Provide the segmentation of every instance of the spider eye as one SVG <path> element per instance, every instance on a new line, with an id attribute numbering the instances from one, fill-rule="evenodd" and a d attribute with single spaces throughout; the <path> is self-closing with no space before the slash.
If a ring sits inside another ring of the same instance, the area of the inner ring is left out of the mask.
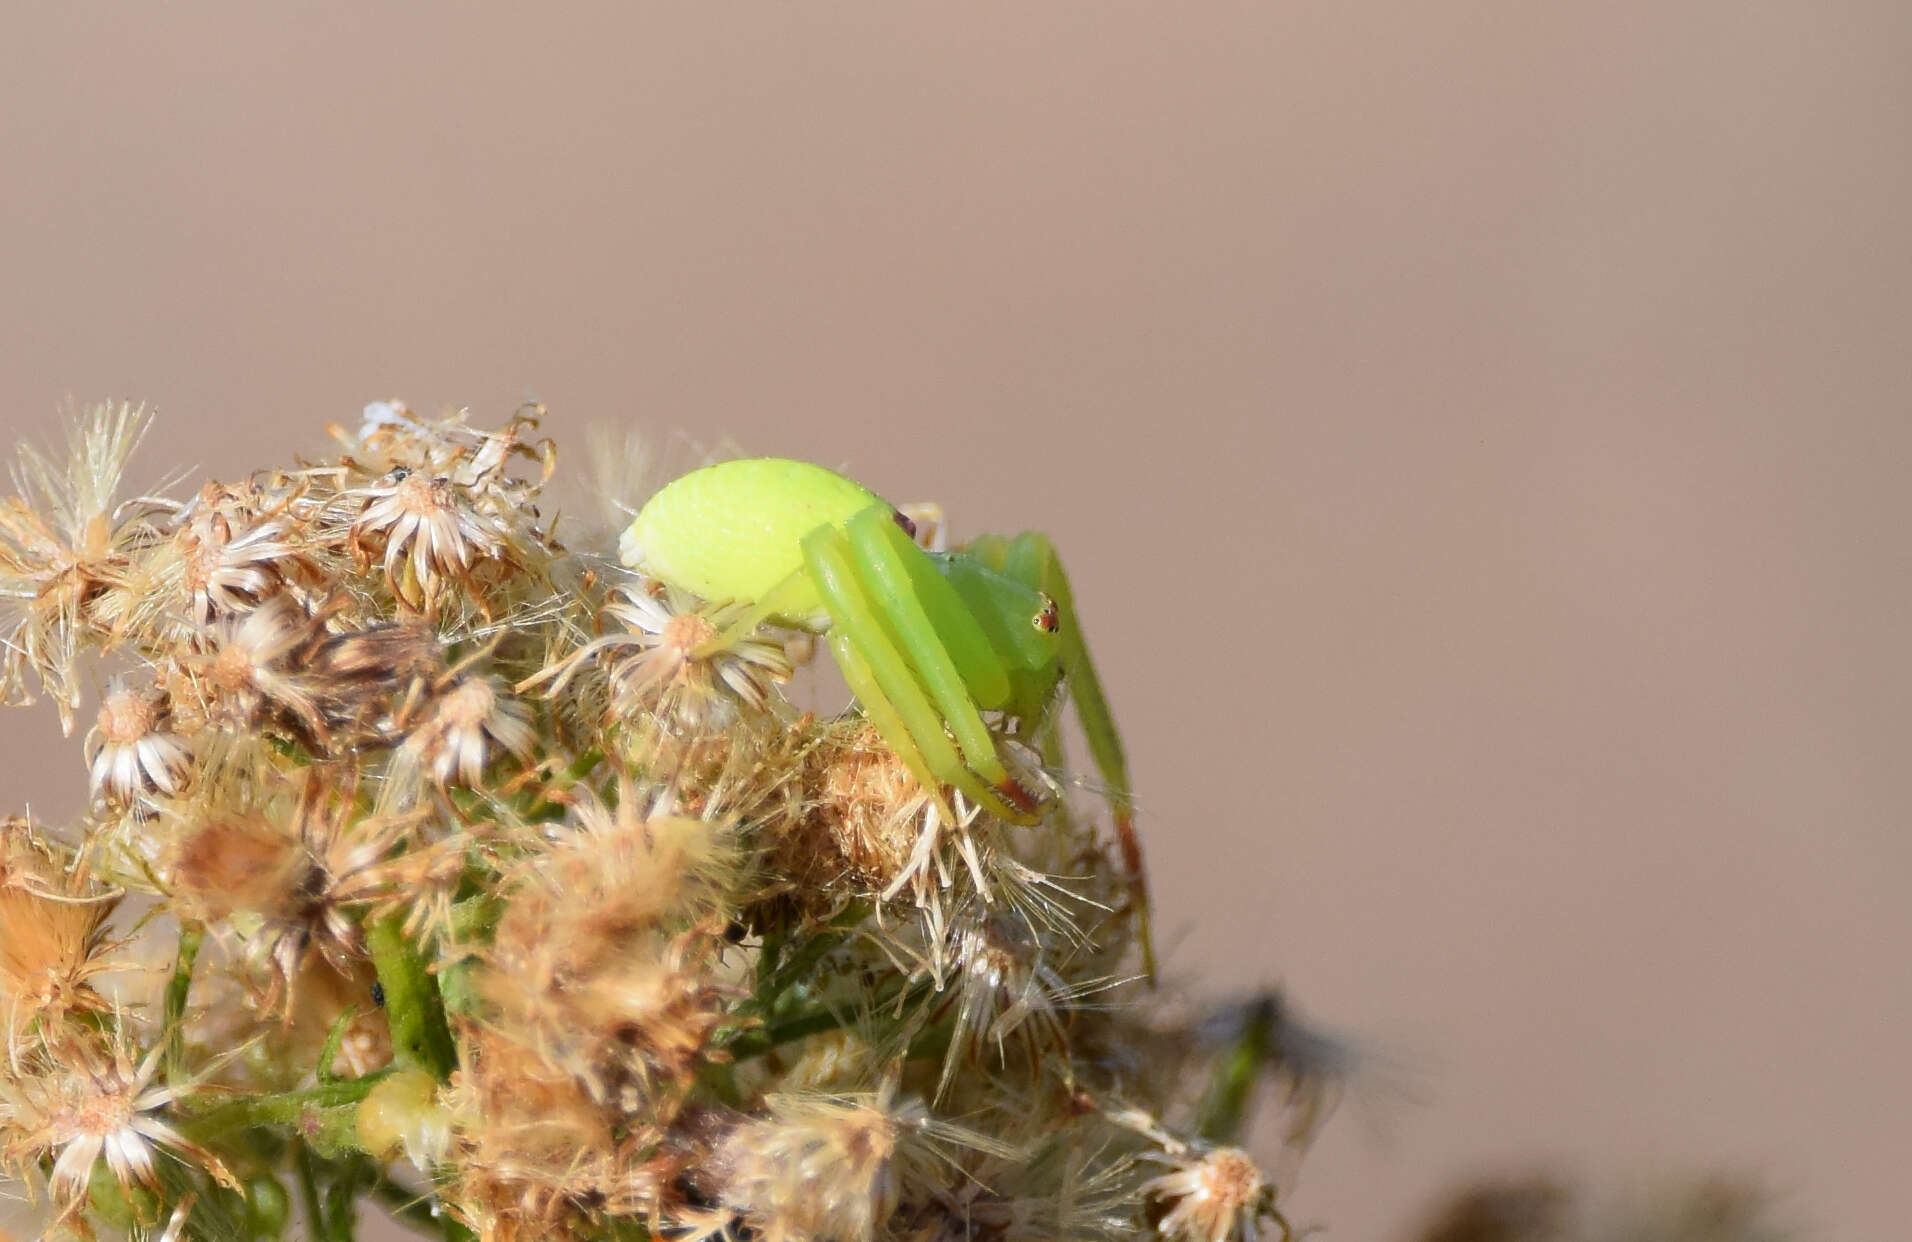
<path id="1" fill-rule="evenodd" d="M 899 510 L 892 509 L 893 520 L 904 532 L 907 536 L 914 540 L 917 535 L 917 525 L 913 520 Z"/>
<path id="2" fill-rule="evenodd" d="M 1033 619 L 1033 623 L 1036 629 L 1045 633 L 1055 633 L 1059 628 L 1059 610 L 1055 601 L 1046 595 L 1042 596 L 1043 606 Z"/>

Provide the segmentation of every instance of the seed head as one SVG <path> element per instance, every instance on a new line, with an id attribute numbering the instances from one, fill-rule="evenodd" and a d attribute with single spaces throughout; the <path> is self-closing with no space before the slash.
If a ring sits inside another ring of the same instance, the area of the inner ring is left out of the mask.
<path id="1" fill-rule="evenodd" d="M 1160 1212 L 1155 1231 L 1173 1242 L 1260 1242 L 1263 1221 L 1275 1221 L 1283 1242 L 1291 1235 L 1285 1222 L 1274 1209 L 1274 1190 L 1253 1160 L 1239 1148 L 1223 1147 L 1200 1153 L 1185 1151 L 1156 1157 L 1171 1166 L 1170 1171 L 1147 1182 L 1141 1190 Z"/>
<path id="2" fill-rule="evenodd" d="M 889 1222 L 904 1194 L 946 1180 L 938 1166 L 958 1147 L 1007 1156 L 1004 1147 L 946 1123 L 934 1122 L 918 1102 L 896 1103 L 886 1093 L 844 1097 L 773 1095 L 766 1102 L 766 1115 L 740 1124 L 712 1157 L 711 1166 L 717 1173 L 716 1199 L 764 1242 L 799 1242 L 826 1237 L 846 1242 L 871 1242 Z"/>
<path id="3" fill-rule="evenodd" d="M 20 495 L 0 502 L 0 596 L 11 600 L 16 617 L 0 665 L 0 693 L 18 702 L 27 698 L 22 674 L 33 671 L 58 708 L 64 731 L 71 734 L 79 701 L 74 666 L 98 601 L 127 578 L 134 552 L 161 537 L 156 505 L 146 502 L 114 503 L 127 460 L 146 430 L 149 421 L 144 409 L 103 404 L 73 422 L 66 461 L 57 463 L 29 444 L 22 446 L 13 479 Z"/>
<path id="4" fill-rule="evenodd" d="M 315 771 L 304 776 L 295 799 L 268 796 L 260 806 L 196 823 L 180 835 L 165 872 L 171 898 L 182 915 L 210 923 L 242 912 L 258 916 L 260 925 L 247 941 L 248 956 L 270 968 L 270 980 L 262 1008 L 275 1009 L 283 999 L 289 1022 L 298 980 L 312 951 L 319 953 L 337 971 L 348 974 L 364 952 L 358 909 L 385 896 L 389 880 L 383 865 L 396 837 L 397 823 L 355 819 L 353 788 L 333 784 L 328 774 Z"/>
<path id="5" fill-rule="evenodd" d="M 434 613 L 449 585 L 471 588 L 471 575 L 481 562 L 507 560 L 512 545 L 498 523 L 475 508 L 467 492 L 450 477 L 399 465 L 381 481 L 351 491 L 346 498 L 359 506 L 359 514 L 347 533 L 347 544 L 363 564 L 379 553 L 386 584 L 396 599 L 414 612 Z"/>
<path id="6" fill-rule="evenodd" d="M 33 1071 L 0 1083 L 0 1115 L 6 1116 L 4 1158 L 15 1167 L 49 1156 L 53 1159 L 49 1182 L 64 1219 L 77 1215 L 84 1203 L 93 1168 L 101 1159 L 123 1191 L 159 1189 L 155 1158 L 162 1149 L 201 1167 L 224 1185 L 237 1191 L 239 1183 L 214 1153 L 181 1134 L 164 1114 L 183 1089 L 152 1085 L 164 1046 L 155 1048 L 136 1063 L 133 1049 L 118 1037 L 108 1046 L 83 1047 L 55 1063 L 35 1065 Z"/>
<path id="7" fill-rule="evenodd" d="M 610 719 L 629 722 L 654 715 L 671 722 L 697 727 L 721 724 L 733 718 L 739 706 L 762 713 L 774 686 L 788 680 L 793 669 L 781 643 L 758 632 L 719 639 L 749 611 L 746 606 L 703 607 L 688 594 L 656 584 L 625 584 L 615 588 L 600 617 L 614 629 L 583 645 L 521 684 L 521 688 L 548 682 L 546 694 L 557 694 L 587 669 L 595 673 L 596 690 Z"/>
<path id="8" fill-rule="evenodd" d="M 480 786 L 487 763 L 500 752 L 509 753 L 522 762 L 529 760 L 539 740 L 527 706 L 512 695 L 508 687 L 495 677 L 467 673 L 449 675 L 431 697 L 416 724 L 410 726 L 401 747 L 400 761 L 410 770 L 421 771 L 440 787 L 455 785 L 473 787 Z M 396 726 L 404 732 L 407 723 Z M 395 774 L 395 782 L 405 777 Z"/>
<path id="9" fill-rule="evenodd" d="M 192 754 L 185 742 L 168 728 L 166 699 L 160 694 L 115 686 L 103 697 L 97 723 L 85 740 L 83 748 L 93 789 L 112 803 L 125 805 L 152 793 L 175 796 L 181 793 L 191 772 Z"/>
<path id="10" fill-rule="evenodd" d="M 9 1058 L 17 1064 L 22 1036 L 37 1031 L 41 1042 L 58 1047 L 84 1028 L 68 1026 L 74 1018 L 108 1013 L 111 1003 L 93 988 L 92 978 L 115 967 L 108 955 L 118 944 L 109 937 L 106 922 L 120 901 L 120 894 L 96 890 L 82 869 L 62 872 L 23 819 L 0 821 L 0 1015 L 6 1019 Z"/>
<path id="11" fill-rule="evenodd" d="M 280 723 L 321 749 L 331 740 L 321 709 L 321 689 L 306 666 L 306 656 L 320 633 L 322 622 L 282 593 L 244 616 L 219 623 L 210 632 L 209 650 L 191 656 L 188 663 L 216 721 L 241 732 Z"/>

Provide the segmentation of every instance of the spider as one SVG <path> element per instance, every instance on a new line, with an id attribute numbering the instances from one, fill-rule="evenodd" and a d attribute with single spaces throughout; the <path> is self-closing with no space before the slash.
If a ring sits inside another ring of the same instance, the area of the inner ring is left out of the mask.
<path id="1" fill-rule="evenodd" d="M 721 462 L 677 478 L 650 498 L 620 539 L 621 560 L 648 576 L 715 602 L 748 602 L 754 606 L 709 643 L 715 649 L 767 621 L 824 635 L 842 673 L 872 725 L 928 791 L 950 786 L 1004 820 L 1031 825 L 1040 819 L 1041 800 L 1011 774 L 984 719 L 984 712 L 998 712 L 1054 745 L 1050 707 L 1065 679 L 1113 810 L 1119 847 L 1132 885 L 1147 973 L 1153 974 L 1140 853 L 1122 741 L 1077 620 L 1067 578 L 1049 538 L 1037 532 L 980 538 L 951 554 L 923 550 L 910 519 L 865 486 L 821 467 L 794 459 L 760 458 Z"/>

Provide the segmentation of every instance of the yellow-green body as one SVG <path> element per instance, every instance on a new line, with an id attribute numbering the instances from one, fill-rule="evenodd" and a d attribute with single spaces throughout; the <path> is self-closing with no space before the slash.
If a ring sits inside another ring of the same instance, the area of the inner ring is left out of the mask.
<path id="1" fill-rule="evenodd" d="M 766 602 L 771 591 L 781 587 L 773 616 L 780 622 L 820 630 L 829 617 L 813 583 L 794 572 L 801 567 L 801 539 L 822 524 L 840 527 L 857 511 L 886 502 L 862 485 L 817 465 L 789 459 L 755 458 L 723 462 L 683 475 L 654 494 L 622 537 L 619 554 L 625 564 L 712 601 Z"/>
<path id="2" fill-rule="evenodd" d="M 1068 678 L 1093 757 L 1108 786 L 1120 845 L 1134 884 L 1146 970 L 1153 971 L 1138 842 L 1134 834 L 1126 763 L 1115 723 L 1079 628 L 1066 575 L 1047 538 L 1032 531 L 1009 539 L 988 535 L 957 554 L 930 554 L 914 544 L 894 507 L 863 485 L 801 460 L 760 458 L 722 462 L 668 483 L 647 502 L 620 541 L 623 563 L 714 602 L 750 603 L 746 616 L 711 642 L 717 646 L 767 620 L 824 633 L 846 681 L 883 739 L 940 802 L 946 784 L 1000 817 L 1024 824 L 1037 822 L 1041 800 L 1010 773 L 984 711 L 1021 722 L 1025 739 L 1037 733 L 1045 760 L 1060 762 L 1052 709 L 1058 683 Z"/>

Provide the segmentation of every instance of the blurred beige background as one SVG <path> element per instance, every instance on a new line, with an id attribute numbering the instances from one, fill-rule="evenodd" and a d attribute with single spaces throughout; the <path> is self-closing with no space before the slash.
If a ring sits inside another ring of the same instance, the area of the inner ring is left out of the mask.
<path id="1" fill-rule="evenodd" d="M 1283 981 L 1309 1013 L 1371 1036 L 1409 1069 L 1419 1102 L 1346 1109 L 1303 1167 L 1290 1215 L 1356 1241 L 1393 1239 L 1457 1176 L 1550 1166 L 1605 1184 L 1716 1164 L 1763 1175 L 1818 1238 L 1901 1234 L 1912 1102 L 1907 723 L 1911 665 L 1912 9 L 1898 0 L 1590 2 L 804 4 L 379 7 L 307 3 L 7 7 L 0 74 L 0 432 L 37 435 L 66 396 L 144 398 L 164 416 L 140 480 L 175 465 L 228 474 L 322 447 L 322 424 L 387 395 L 501 416 L 528 395 L 548 401 L 561 439 L 596 421 L 640 426 L 687 461 L 694 441 L 843 463 L 894 498 L 941 498 L 961 531 L 1041 525 L 1063 545 L 1131 747 L 1174 965 L 1204 990 Z M 0 717 L 12 803 L 63 814 L 83 789 L 79 756 L 41 711 Z"/>

